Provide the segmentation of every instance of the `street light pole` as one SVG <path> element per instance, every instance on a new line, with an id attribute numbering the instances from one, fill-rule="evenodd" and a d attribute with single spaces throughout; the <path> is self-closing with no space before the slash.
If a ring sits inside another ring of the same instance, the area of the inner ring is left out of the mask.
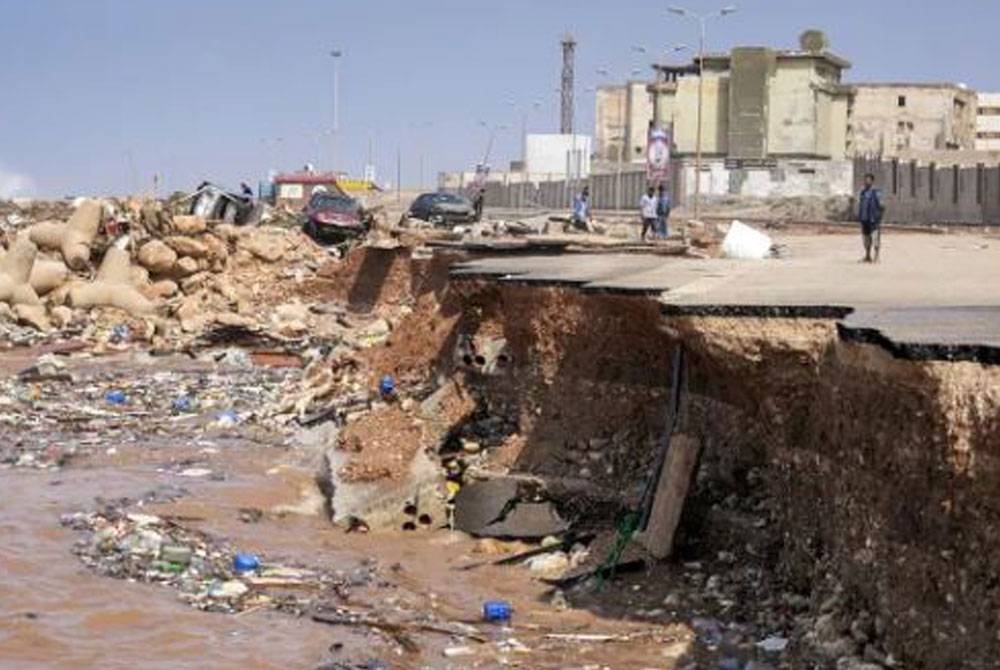
<path id="1" fill-rule="evenodd" d="M 331 144 L 332 142 L 332 163 L 333 171 L 336 171 L 337 151 L 337 136 L 339 132 L 339 93 L 340 61 L 344 54 L 343 50 L 335 49 L 329 52 L 334 61 L 333 72 L 333 130 Z"/>
<path id="2" fill-rule="evenodd" d="M 694 211 L 694 220 L 700 220 L 702 148 L 704 85 L 704 64 L 707 23 L 708 19 L 724 17 L 737 11 L 737 7 L 729 6 L 715 12 L 704 14 L 696 14 L 686 9 L 677 7 L 670 7 L 669 12 L 696 20 L 699 24 L 700 31 L 699 40 L 699 78 L 697 112 L 696 147 L 695 180 Z"/>

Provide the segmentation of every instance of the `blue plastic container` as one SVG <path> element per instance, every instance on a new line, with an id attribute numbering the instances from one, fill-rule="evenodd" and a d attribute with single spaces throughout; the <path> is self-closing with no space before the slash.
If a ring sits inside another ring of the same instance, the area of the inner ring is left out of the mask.
<path id="1" fill-rule="evenodd" d="M 187 413 L 191 411 L 193 407 L 193 399 L 189 396 L 181 396 L 173 400 L 172 404 L 172 408 L 175 412 L 182 413 Z"/>
<path id="2" fill-rule="evenodd" d="M 126 402 L 126 397 L 124 392 L 120 390 L 115 390 L 105 393 L 105 400 L 108 404 L 115 405 L 124 405 Z"/>
<path id="3" fill-rule="evenodd" d="M 260 561 L 258 557 L 252 554 L 240 553 L 235 555 L 233 562 L 233 568 L 238 573 L 243 573 L 256 571 L 260 566 Z"/>
<path id="4" fill-rule="evenodd" d="M 386 375 L 380 380 L 379 387 L 379 391 L 382 396 L 391 396 L 395 391 L 395 383 L 393 377 L 390 375 Z"/>
<path id="5" fill-rule="evenodd" d="M 492 623 L 504 623 L 510 621 L 512 613 L 512 607 L 510 603 L 506 601 L 488 601 L 483 604 L 483 617 L 484 621 Z"/>

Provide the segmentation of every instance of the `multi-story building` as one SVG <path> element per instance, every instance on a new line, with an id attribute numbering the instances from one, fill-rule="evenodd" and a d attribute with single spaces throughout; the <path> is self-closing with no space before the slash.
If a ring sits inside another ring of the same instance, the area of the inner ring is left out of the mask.
<path id="1" fill-rule="evenodd" d="M 980 151 L 1000 151 L 1000 93 L 979 93 L 978 100 L 975 148 Z"/>
<path id="2" fill-rule="evenodd" d="M 781 51 L 760 47 L 742 47 L 725 54 L 706 55 L 703 65 L 702 154 L 746 161 L 760 161 L 785 157 L 831 159 L 843 159 L 846 155 L 846 131 L 850 89 L 841 83 L 843 72 L 851 66 L 847 61 L 826 51 Z M 655 97 L 657 120 L 672 126 L 676 150 L 681 156 L 696 153 L 699 85 L 697 58 L 693 65 L 680 68 L 660 67 L 661 81 L 649 86 Z"/>
<path id="3" fill-rule="evenodd" d="M 848 128 L 848 154 L 853 155 L 875 155 L 895 157 L 905 154 L 951 150 L 963 151 L 976 149 L 976 120 L 977 98 L 976 93 L 959 84 L 864 83 L 853 85 L 854 92 Z"/>
<path id="4" fill-rule="evenodd" d="M 646 81 L 630 81 L 623 85 L 602 86 L 597 89 L 596 100 L 595 156 L 599 161 L 616 162 L 641 162 L 645 160 L 646 141 L 649 123 L 653 115 L 653 105 Z"/>

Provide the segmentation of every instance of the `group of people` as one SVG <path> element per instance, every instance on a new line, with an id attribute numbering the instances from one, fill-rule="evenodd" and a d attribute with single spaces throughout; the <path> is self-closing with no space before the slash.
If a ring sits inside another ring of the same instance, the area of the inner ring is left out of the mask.
<path id="1" fill-rule="evenodd" d="M 642 221 L 641 240 L 645 241 L 648 235 L 652 234 L 651 239 L 666 239 L 668 235 L 668 222 L 672 205 L 670 197 L 665 186 L 661 184 L 657 189 L 649 185 L 647 192 L 640 198 L 640 210 Z M 589 188 L 585 186 L 573 199 L 572 221 L 575 228 L 590 231 L 589 192 Z"/>
<path id="2" fill-rule="evenodd" d="M 884 208 L 879 191 L 875 187 L 875 176 L 869 173 L 865 175 L 863 188 L 858 197 L 858 220 L 861 226 L 863 244 L 865 255 L 861 262 L 875 263 L 879 261 L 881 246 L 881 223 L 884 216 Z M 671 200 L 665 186 L 661 184 L 657 189 L 650 185 L 640 200 L 640 210 L 642 221 L 641 240 L 646 241 L 648 234 L 652 233 L 652 239 L 666 239 L 668 235 L 668 221 L 671 210 Z M 590 231 L 589 188 L 585 186 L 574 199 L 573 204 L 572 220 L 575 228 Z"/>

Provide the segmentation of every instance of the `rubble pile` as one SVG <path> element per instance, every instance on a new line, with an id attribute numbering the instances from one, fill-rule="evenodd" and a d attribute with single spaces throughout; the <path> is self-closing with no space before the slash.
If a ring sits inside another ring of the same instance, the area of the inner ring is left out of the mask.
<path id="1" fill-rule="evenodd" d="M 6 329 L 13 323 L 29 326 L 43 334 L 102 321 L 145 323 L 150 325 L 134 329 L 173 344 L 199 334 L 211 325 L 272 326 L 285 335 L 305 332 L 311 326 L 308 310 L 296 304 L 279 311 L 271 310 L 299 294 L 329 255 L 294 231 L 273 226 L 243 227 L 206 220 L 196 216 L 169 214 L 169 209 L 156 202 L 82 200 L 66 221 L 35 221 L 27 215 L 14 217 L 18 225 L 6 231 L 7 249 L 0 263 L 0 301 L 4 306 L 0 319 Z"/>

